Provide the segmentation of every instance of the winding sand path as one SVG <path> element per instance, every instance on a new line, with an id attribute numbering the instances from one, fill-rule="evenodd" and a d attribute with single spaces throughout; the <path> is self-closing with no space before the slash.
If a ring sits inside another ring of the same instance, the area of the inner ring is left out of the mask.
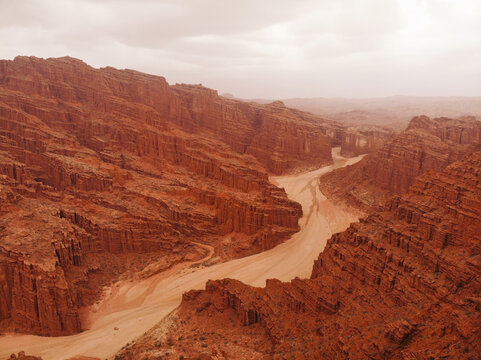
<path id="1" fill-rule="evenodd" d="M 42 356 L 44 360 L 63 360 L 79 355 L 96 357 L 104 359 L 112 355 L 128 342 L 141 335 L 152 327 L 179 305 L 183 293 L 192 289 L 202 289 L 208 279 L 235 278 L 254 286 L 264 286 L 266 279 L 273 278 L 288 281 L 296 277 L 310 277 L 313 262 L 325 246 L 332 233 L 344 230 L 352 222 L 358 218 L 327 200 L 317 186 L 319 176 L 340 167 L 352 164 L 360 160 L 362 156 L 348 159 L 341 157 L 339 148 L 333 148 L 334 164 L 314 171 L 290 176 L 272 177 L 271 181 L 280 187 L 284 187 L 289 197 L 302 205 L 304 214 L 300 221 L 301 230 L 285 242 L 265 252 L 247 257 L 207 267 L 201 266 L 199 262 L 190 264 L 200 266 L 185 268 L 185 263 L 175 266 L 167 271 L 139 281 L 123 281 L 116 284 L 105 297 L 101 303 L 94 307 L 90 317 L 91 329 L 76 335 L 61 337 L 44 337 L 29 335 L 7 335 L 0 337 L 0 359 L 7 359 L 11 353 L 23 350 L 28 354 Z M 210 258 L 212 251 L 206 247 L 207 252 L 206 259 Z"/>

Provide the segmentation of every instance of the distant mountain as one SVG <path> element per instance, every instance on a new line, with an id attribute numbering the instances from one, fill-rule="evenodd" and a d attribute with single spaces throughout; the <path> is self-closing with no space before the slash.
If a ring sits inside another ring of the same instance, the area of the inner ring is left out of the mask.
<path id="1" fill-rule="evenodd" d="M 393 128 L 404 128 L 414 116 L 425 115 L 432 117 L 449 117 L 453 118 L 468 115 L 481 117 L 481 97 L 465 97 L 461 96 L 443 97 L 408 96 L 397 95 L 389 97 L 359 99 L 337 98 L 294 98 L 282 100 L 286 106 L 309 112 L 351 125 L 370 124 L 389 126 Z M 271 102 L 273 100 L 253 99 L 252 101 L 262 104 Z"/>

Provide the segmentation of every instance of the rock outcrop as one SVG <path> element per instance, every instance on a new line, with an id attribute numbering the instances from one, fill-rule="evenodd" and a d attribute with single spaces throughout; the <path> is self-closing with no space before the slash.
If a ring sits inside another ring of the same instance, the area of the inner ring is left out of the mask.
<path id="1" fill-rule="evenodd" d="M 26 355 L 25 352 L 22 351 L 17 354 L 19 355 L 12 354 L 9 358 L 9 360 L 42 360 L 42 358 L 33 356 Z"/>
<path id="2" fill-rule="evenodd" d="M 211 245 L 220 261 L 254 253 L 273 247 L 299 229 L 297 223 L 302 211 L 300 205 L 288 200 L 285 192 L 269 183 L 268 173 L 279 174 L 322 165 L 331 162 L 331 141 L 321 118 L 286 108 L 281 104 L 257 105 L 219 97 L 215 91 L 200 86 L 184 85 L 169 86 L 164 78 L 132 71 L 109 68 L 95 69 L 78 60 L 70 58 L 48 59 L 18 57 L 11 61 L 0 62 L 0 328 L 45 335 L 62 335 L 75 333 L 82 329 L 78 308 L 90 304 L 99 296 L 101 288 L 123 274 L 135 272 L 154 262 L 162 263 L 164 270 L 177 263 L 199 260 L 205 256 L 205 249 L 196 243 Z M 222 240 L 227 234 L 231 240 L 228 244 Z"/>
<path id="3" fill-rule="evenodd" d="M 296 279 L 288 283 L 268 279 L 265 288 L 254 288 L 230 279 L 208 282 L 205 290 L 186 292 L 179 310 L 170 319 L 170 330 L 160 342 L 156 335 L 160 328 L 155 328 L 120 353 L 123 359 L 152 358 L 153 354 L 167 358 L 186 358 L 198 356 L 207 359 L 423 359 L 479 359 L 481 350 L 481 150 L 439 172 L 431 170 L 416 179 L 408 192 L 390 200 L 384 211 L 373 214 L 332 237 L 314 265 L 311 279 Z"/>
<path id="4" fill-rule="evenodd" d="M 378 150 L 368 155 L 357 164 L 331 172 L 320 178 L 320 187 L 322 192 L 329 197 L 368 212 L 374 209 L 380 210 L 392 195 L 406 192 L 416 177 L 428 170 L 440 171 L 454 161 L 459 160 L 476 150 L 481 148 L 481 122 L 472 117 L 456 119 L 441 118 L 431 119 L 425 116 L 420 116 L 412 119 L 408 128 Z"/>
<path id="5" fill-rule="evenodd" d="M 352 157 L 373 152 L 381 148 L 388 142 L 393 139 L 395 135 L 394 131 L 389 129 L 378 126 L 367 125 L 367 126 L 348 127 L 344 132 L 342 136 L 341 149 L 341 155 L 345 157 Z"/>

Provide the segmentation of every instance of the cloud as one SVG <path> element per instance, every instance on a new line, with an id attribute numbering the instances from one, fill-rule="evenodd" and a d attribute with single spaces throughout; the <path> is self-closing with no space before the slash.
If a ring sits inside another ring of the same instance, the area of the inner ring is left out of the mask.
<path id="1" fill-rule="evenodd" d="M 481 3 L 477 0 L 267 0 L 260 1 L 196 0 L 26 0 L 22 1 L 0 0 L 2 19 L 0 26 L 0 58 L 12 58 L 18 54 L 48 57 L 68 55 L 80 58 L 95 67 L 111 65 L 121 68 L 132 68 L 164 76 L 171 82 L 186 82 L 199 83 L 244 97 L 266 97 L 271 98 L 327 96 L 387 96 L 398 93 L 410 95 L 481 95 L 481 17 Z"/>

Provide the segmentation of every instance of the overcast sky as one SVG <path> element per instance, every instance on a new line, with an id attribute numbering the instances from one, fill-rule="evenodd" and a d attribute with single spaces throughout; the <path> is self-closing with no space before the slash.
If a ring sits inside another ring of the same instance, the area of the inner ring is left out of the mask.
<path id="1" fill-rule="evenodd" d="M 334 97 L 362 97 L 403 95 L 481 95 L 481 0 L 475 0 L 175 0 L 0 0 L 0 58 L 12 59 L 17 55 L 32 55 L 42 57 L 74 56 L 95 67 L 112 66 L 119 68 L 130 68 L 166 77 L 169 82 L 199 83 L 243 98 Z"/>

